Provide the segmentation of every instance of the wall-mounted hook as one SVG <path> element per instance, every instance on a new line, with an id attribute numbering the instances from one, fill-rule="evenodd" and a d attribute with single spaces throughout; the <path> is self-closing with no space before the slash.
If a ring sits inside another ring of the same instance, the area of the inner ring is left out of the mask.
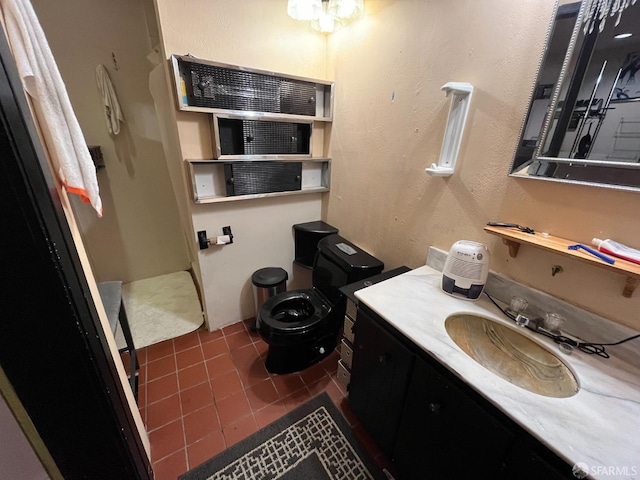
<path id="1" fill-rule="evenodd" d="M 114 52 L 112 52 L 112 61 L 114 66 L 114 70 L 118 71 L 119 69 L 117 62 L 116 57 Z"/>
<path id="2" fill-rule="evenodd" d="M 554 276 L 559 273 L 561 273 L 563 272 L 563 268 L 559 265 L 554 265 L 551 270 L 552 274 L 552 276 Z"/>

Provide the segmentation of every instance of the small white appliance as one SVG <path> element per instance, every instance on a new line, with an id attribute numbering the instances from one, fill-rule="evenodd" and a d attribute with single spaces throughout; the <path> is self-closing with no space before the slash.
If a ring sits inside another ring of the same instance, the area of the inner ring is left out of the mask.
<path id="1" fill-rule="evenodd" d="M 488 275 L 490 255 L 488 248 L 484 245 L 477 242 L 465 240 L 460 240 L 453 244 L 448 254 L 443 270 L 442 283 L 441 288 L 445 293 L 465 299 L 477 300 L 484 289 Z"/>

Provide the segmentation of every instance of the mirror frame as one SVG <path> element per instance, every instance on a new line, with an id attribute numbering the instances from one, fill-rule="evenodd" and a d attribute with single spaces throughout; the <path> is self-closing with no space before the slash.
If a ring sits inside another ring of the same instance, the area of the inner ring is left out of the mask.
<path id="1" fill-rule="evenodd" d="M 563 85 L 570 67 L 574 61 L 578 50 L 580 35 L 583 28 L 583 20 L 587 6 L 587 0 L 578 0 L 570 3 L 580 3 L 579 9 L 558 79 L 554 88 L 551 99 L 532 158 L 526 162 L 541 161 L 566 166 L 565 168 L 601 170 L 612 177 L 623 174 L 632 170 L 640 174 L 640 163 L 634 163 L 555 157 L 546 157 L 541 154 L 552 127 L 554 116 L 560 97 Z M 550 181 L 559 183 L 587 185 L 612 189 L 640 192 L 640 182 L 637 186 L 625 185 L 603 181 L 590 181 L 521 174 L 514 172 L 518 149 L 522 141 L 544 65 L 548 55 L 550 41 L 553 35 L 560 2 L 556 0 L 553 15 L 548 28 L 544 48 L 540 57 L 537 74 L 531 89 L 527 112 L 523 120 L 508 176 L 512 177 Z M 522 168 L 522 163 L 516 168 Z"/>

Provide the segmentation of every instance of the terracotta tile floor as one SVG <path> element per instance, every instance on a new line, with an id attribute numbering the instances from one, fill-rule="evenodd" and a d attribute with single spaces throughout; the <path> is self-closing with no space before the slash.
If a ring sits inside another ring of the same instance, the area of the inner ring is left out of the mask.
<path id="1" fill-rule="evenodd" d="M 283 375 L 268 374 L 262 360 L 266 356 L 267 346 L 256 333 L 249 330 L 247 320 L 213 332 L 202 330 L 138 350 L 141 363 L 139 383 L 139 408 L 150 438 L 152 462 L 156 480 L 171 480 L 257 431 L 321 392 L 326 391 L 374 459 L 381 465 L 387 467 L 389 462 L 359 424 L 347 405 L 346 392 L 336 377 L 338 353 L 334 352 L 320 363 L 298 373 Z"/>

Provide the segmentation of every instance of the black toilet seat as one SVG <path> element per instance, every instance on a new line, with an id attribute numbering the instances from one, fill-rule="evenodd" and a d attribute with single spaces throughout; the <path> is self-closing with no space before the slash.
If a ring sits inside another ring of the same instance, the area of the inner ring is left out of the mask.
<path id="1" fill-rule="evenodd" d="M 329 315 L 331 307 L 314 288 L 284 292 L 266 300 L 260 311 L 258 322 L 258 329 L 266 333 L 268 337 L 299 335 L 305 333 L 322 326 Z"/>

